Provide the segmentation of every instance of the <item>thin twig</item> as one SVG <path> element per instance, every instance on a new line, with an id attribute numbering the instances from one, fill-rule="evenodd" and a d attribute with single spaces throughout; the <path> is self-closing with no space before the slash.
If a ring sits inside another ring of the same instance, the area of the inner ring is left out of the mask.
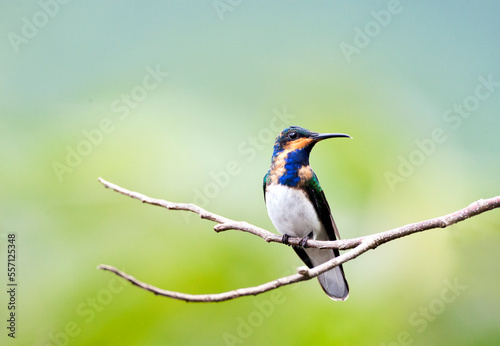
<path id="1" fill-rule="evenodd" d="M 332 241 L 323 241 L 307 240 L 307 246 L 313 248 L 336 248 L 342 250 L 351 250 L 322 264 L 310 269 L 304 266 L 298 268 L 298 273 L 271 281 L 258 286 L 243 288 L 216 294 L 205 294 L 195 295 L 165 290 L 153 286 L 142 282 L 112 266 L 99 264 L 98 269 L 110 271 L 141 288 L 152 292 L 156 295 L 160 295 L 189 302 L 218 302 L 233 299 L 244 296 L 260 294 L 283 286 L 310 279 L 339 265 L 355 258 L 369 250 L 374 249 L 383 244 L 396 239 L 427 230 L 438 228 L 444 228 L 487 211 L 500 207 L 500 195 L 492 198 L 477 201 L 462 209 L 447 215 L 407 225 L 387 231 L 357 238 Z M 175 203 L 159 199 L 152 198 L 140 193 L 128 190 L 99 178 L 99 180 L 105 187 L 148 204 L 160 206 L 172 210 L 180 210 L 189 211 L 197 214 L 202 218 L 218 223 L 214 227 L 215 231 L 237 230 L 253 234 L 269 242 L 282 243 L 282 237 L 246 222 L 232 220 L 206 210 L 190 203 Z M 300 245 L 301 238 L 290 237 L 287 242 L 292 245 Z"/>

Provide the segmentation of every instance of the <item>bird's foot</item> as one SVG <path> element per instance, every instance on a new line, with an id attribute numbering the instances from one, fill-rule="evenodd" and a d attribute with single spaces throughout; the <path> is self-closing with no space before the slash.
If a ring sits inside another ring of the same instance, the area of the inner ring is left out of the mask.
<path id="1" fill-rule="evenodd" d="M 286 245 L 290 245 L 288 240 L 290 236 L 287 234 L 283 234 L 282 237 L 282 243 Z"/>
<path id="2" fill-rule="evenodd" d="M 304 248 L 307 248 L 307 242 L 310 238 L 308 236 L 301 238 L 301 239 L 299 243 L 300 246 Z"/>

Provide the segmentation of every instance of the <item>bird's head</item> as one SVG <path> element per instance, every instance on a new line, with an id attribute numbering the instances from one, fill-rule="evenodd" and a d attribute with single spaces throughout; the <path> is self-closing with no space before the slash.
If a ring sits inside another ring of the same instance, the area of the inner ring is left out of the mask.
<path id="1" fill-rule="evenodd" d="M 284 151 L 289 152 L 297 150 L 305 150 L 308 154 L 316 143 L 322 140 L 330 138 L 343 137 L 352 138 L 349 135 L 341 133 L 328 133 L 322 134 L 315 132 L 296 126 L 290 126 L 282 131 L 278 136 L 275 141 L 273 156 L 275 156 Z"/>

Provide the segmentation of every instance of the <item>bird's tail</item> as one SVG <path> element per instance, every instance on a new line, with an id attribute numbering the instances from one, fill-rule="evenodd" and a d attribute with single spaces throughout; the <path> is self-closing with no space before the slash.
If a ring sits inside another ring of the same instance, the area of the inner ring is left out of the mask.
<path id="1" fill-rule="evenodd" d="M 318 279 L 324 291 L 331 299 L 343 301 L 347 299 L 349 294 L 349 289 L 347 281 L 346 281 L 342 265 L 340 265 L 328 271 L 319 275 Z M 305 262 L 310 266 L 317 266 L 335 257 L 336 257 L 335 250 L 331 249 L 323 249 L 307 248 L 303 250 L 310 259 L 310 263 Z"/>

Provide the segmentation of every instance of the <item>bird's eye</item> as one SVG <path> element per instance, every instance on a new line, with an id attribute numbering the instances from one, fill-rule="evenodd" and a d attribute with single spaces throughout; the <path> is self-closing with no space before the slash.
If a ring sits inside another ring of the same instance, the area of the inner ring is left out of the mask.
<path id="1" fill-rule="evenodd" d="M 294 140 L 298 138 L 298 134 L 295 132 L 293 131 L 288 134 L 289 139 Z"/>

